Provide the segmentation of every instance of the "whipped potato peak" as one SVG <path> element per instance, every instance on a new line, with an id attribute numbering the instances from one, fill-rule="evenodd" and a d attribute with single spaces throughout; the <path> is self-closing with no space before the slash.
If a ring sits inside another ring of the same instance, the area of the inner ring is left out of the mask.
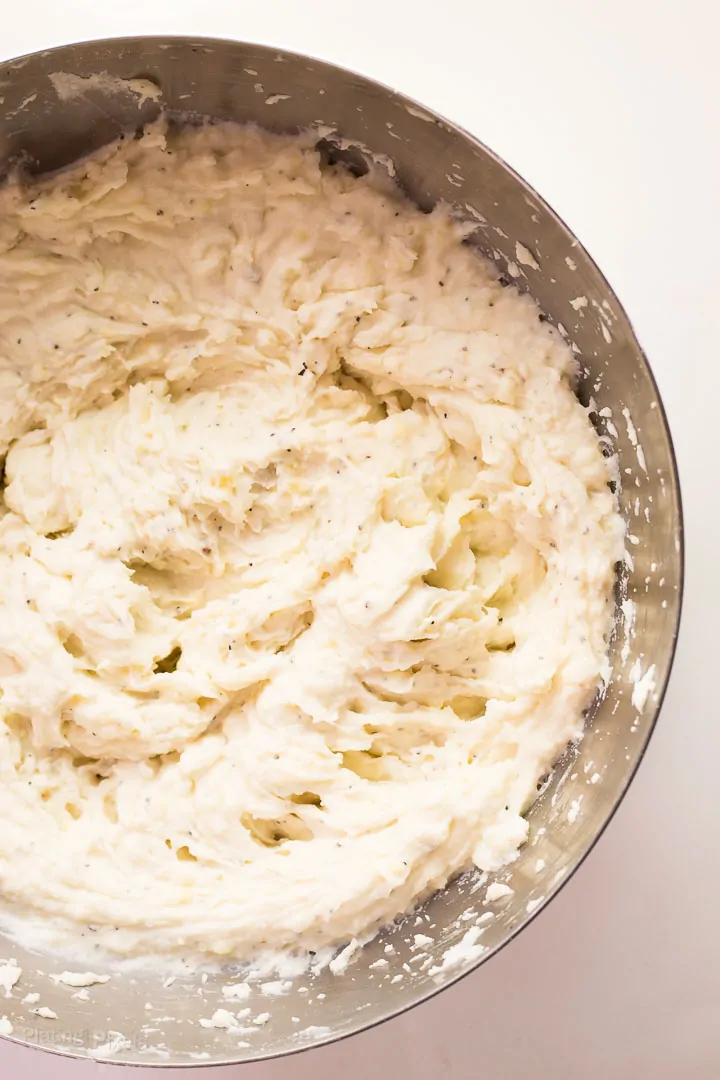
<path id="1" fill-rule="evenodd" d="M 308 136 L 282 137 L 231 124 L 172 131 L 158 124 L 39 184 L 11 183 L 0 191 L 0 452 L 6 458 L 0 542 L 0 893 L 8 905 L 118 954 L 198 952 L 248 958 L 263 950 L 313 950 L 367 933 L 474 863 L 487 871 L 511 861 L 528 833 L 524 816 L 541 777 L 581 727 L 603 666 L 612 612 L 613 565 L 622 550 L 623 530 L 596 434 L 571 388 L 571 352 L 529 299 L 506 287 L 463 241 L 463 231 L 442 208 L 424 215 L 384 183 L 323 165 Z"/>

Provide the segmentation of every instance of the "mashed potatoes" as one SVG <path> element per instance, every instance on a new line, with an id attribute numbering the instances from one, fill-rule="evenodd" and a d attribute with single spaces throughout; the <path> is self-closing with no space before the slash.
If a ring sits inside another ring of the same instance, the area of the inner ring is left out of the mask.
<path id="1" fill-rule="evenodd" d="M 323 167 L 309 140 L 217 125 L 172 136 L 156 127 L 33 189 L 12 184 L 0 193 L 0 452 L 6 456 L 0 552 L 0 892 L 8 905 L 124 954 L 189 950 L 248 957 L 263 949 L 318 948 L 369 930 L 470 864 L 492 870 L 512 859 L 528 831 L 523 816 L 540 778 L 580 727 L 603 665 L 622 530 L 597 437 L 569 385 L 570 352 L 529 301 L 499 281 L 461 242 L 461 232 L 441 209 L 425 216 L 379 182 Z"/>

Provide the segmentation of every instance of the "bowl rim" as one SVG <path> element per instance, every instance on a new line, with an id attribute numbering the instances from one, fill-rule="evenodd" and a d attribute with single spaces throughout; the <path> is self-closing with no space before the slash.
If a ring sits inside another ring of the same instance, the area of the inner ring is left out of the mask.
<path id="1" fill-rule="evenodd" d="M 642 742 L 618 796 L 599 827 L 575 862 L 557 883 L 550 886 L 541 901 L 521 919 L 502 941 L 482 954 L 464 970 L 448 977 L 445 982 L 420 993 L 409 1003 L 389 1010 L 385 1016 L 359 1023 L 350 1030 L 324 1036 L 307 1045 L 261 1053 L 246 1058 L 188 1062 L 123 1061 L 111 1056 L 94 1056 L 90 1059 L 102 1064 L 163 1069 L 211 1068 L 254 1063 L 293 1056 L 333 1044 L 377 1027 L 423 1004 L 477 971 L 483 964 L 510 944 L 545 909 L 583 865 L 615 817 L 644 758 L 661 713 L 672 675 L 680 630 L 685 584 L 685 525 L 678 465 L 674 442 L 663 400 L 650 362 L 627 311 L 593 257 L 559 214 L 515 169 L 478 137 L 434 109 L 373 77 L 346 66 L 311 54 L 280 46 L 237 38 L 200 35 L 155 33 L 83 39 L 25 53 L 0 62 L 0 73 L 12 76 L 13 68 L 37 58 L 44 58 L 76 48 L 146 44 L 210 47 L 244 47 L 312 63 L 356 78 L 390 95 L 403 105 L 422 111 L 434 122 L 478 148 L 515 180 L 525 194 L 532 197 L 553 220 L 565 236 L 588 260 L 617 310 L 626 320 L 639 356 L 648 373 L 667 441 L 670 460 L 670 488 L 677 506 L 678 581 L 673 603 L 673 619 L 667 668 L 654 710 Z M 0 1035 L 4 1039 L 17 1045 L 76 1060 L 89 1060 L 89 1055 L 68 1048 L 40 1045 L 9 1035 Z"/>

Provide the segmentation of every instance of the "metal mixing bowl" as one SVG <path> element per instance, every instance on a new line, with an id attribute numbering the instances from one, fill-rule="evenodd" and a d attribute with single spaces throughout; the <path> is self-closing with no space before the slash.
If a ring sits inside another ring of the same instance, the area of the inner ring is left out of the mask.
<path id="1" fill-rule="evenodd" d="M 115 973 L 109 984 L 93 987 L 85 1001 L 47 977 L 67 964 L 6 942 L 2 955 L 15 957 L 24 971 L 13 996 L 0 1004 L 14 1026 L 14 1040 L 65 1054 L 161 1066 L 240 1062 L 282 1054 L 349 1035 L 417 1004 L 488 959 L 538 913 L 587 854 L 616 809 L 642 757 L 658 713 L 670 671 L 679 620 L 682 578 L 682 525 L 677 473 L 666 420 L 653 378 L 624 310 L 595 264 L 558 217 L 527 184 L 472 136 L 403 96 L 358 75 L 312 59 L 254 45 L 219 40 L 138 38 L 87 43 L 38 53 L 0 65 L 0 162 L 22 161 L 37 173 L 56 169 L 156 117 L 161 109 L 263 125 L 271 129 L 290 131 L 320 122 L 342 136 L 344 149 L 334 150 L 332 131 L 322 130 L 324 152 L 344 156 L 351 167 L 362 169 L 367 151 L 392 160 L 401 187 L 424 209 L 444 199 L 478 224 L 471 242 L 499 265 L 508 280 L 527 290 L 574 345 L 583 368 L 577 392 L 584 403 L 594 403 L 594 420 L 619 454 L 622 510 L 629 524 L 631 561 L 619 576 L 617 629 L 611 650 L 612 678 L 605 696 L 591 710 L 583 743 L 560 763 L 530 814 L 530 839 L 511 870 L 497 876 L 515 889 L 504 901 L 483 907 L 487 882 L 470 873 L 425 903 L 422 931 L 433 938 L 431 967 L 415 961 L 415 916 L 384 931 L 352 960 L 344 974 L 296 978 L 289 993 L 275 997 L 254 990 L 250 1006 L 271 1016 L 238 1044 L 238 1036 L 198 1024 L 224 1003 L 220 990 L 228 975 L 192 976 L 164 986 L 163 973 Z M 486 949 L 480 958 L 447 953 L 488 909 L 497 912 L 479 940 Z M 37 1018 L 21 1000 L 30 991 L 59 1015 L 57 1020 Z M 654 682 L 640 711 L 648 682 L 637 681 L 654 664 Z M 627 598 L 635 604 L 634 631 L 630 633 Z M 113 1032 L 121 1032 L 126 1042 L 112 1044 Z M 58 71 L 76 78 L 51 79 Z M 97 961 L 96 970 L 114 972 Z M 123 84 L 118 79 L 152 82 Z"/>

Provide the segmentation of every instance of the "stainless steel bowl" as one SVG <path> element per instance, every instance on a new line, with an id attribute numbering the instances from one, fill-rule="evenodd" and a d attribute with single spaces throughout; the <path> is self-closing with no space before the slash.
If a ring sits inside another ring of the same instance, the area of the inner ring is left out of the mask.
<path id="1" fill-rule="evenodd" d="M 424 209 L 444 199 L 478 224 L 471 241 L 520 288 L 529 290 L 544 312 L 573 342 L 583 368 L 577 391 L 583 403 L 594 403 L 594 420 L 619 455 L 622 509 L 629 524 L 631 561 L 619 575 L 617 632 L 611 650 L 612 678 L 606 694 L 591 711 L 583 744 L 560 763 L 530 813 L 531 837 L 511 871 L 498 875 L 515 889 L 483 931 L 483 954 L 448 963 L 448 950 L 460 941 L 484 911 L 486 882 L 470 873 L 423 905 L 437 971 L 412 966 L 415 917 L 385 930 L 353 959 L 344 974 L 296 978 L 289 993 L 275 997 L 254 990 L 251 1007 L 271 1015 L 238 1045 L 238 1036 L 198 1024 L 224 1003 L 220 990 L 228 975 L 182 977 L 165 986 L 163 973 L 121 973 L 99 963 L 94 968 L 113 974 L 110 983 L 90 989 L 87 1001 L 47 977 L 65 965 L 6 941 L 2 955 L 15 957 L 24 972 L 12 998 L 0 1002 L 0 1012 L 12 1021 L 15 1041 L 70 1055 L 137 1064 L 169 1066 L 242 1062 L 283 1054 L 343 1037 L 400 1013 L 470 972 L 506 943 L 541 910 L 588 853 L 619 804 L 642 757 L 656 719 L 669 676 L 678 629 L 682 582 L 682 522 L 677 473 L 666 419 L 652 375 L 626 315 L 606 280 L 563 222 L 523 180 L 471 135 L 398 93 L 358 75 L 307 57 L 232 41 L 184 38 L 129 38 L 61 47 L 0 65 L 0 159 L 6 166 L 19 159 L 37 173 L 57 169 L 157 116 L 160 110 L 259 124 L 286 132 L 321 122 L 324 151 L 344 156 L 351 168 L 363 169 L 366 153 L 391 160 L 402 188 Z M 34 991 L 59 1019 L 37 1018 L 21 1000 Z M 650 681 L 637 682 L 652 664 L 655 674 L 643 709 L 639 709 Z M 628 600 L 634 604 L 634 620 L 628 620 Z"/>

